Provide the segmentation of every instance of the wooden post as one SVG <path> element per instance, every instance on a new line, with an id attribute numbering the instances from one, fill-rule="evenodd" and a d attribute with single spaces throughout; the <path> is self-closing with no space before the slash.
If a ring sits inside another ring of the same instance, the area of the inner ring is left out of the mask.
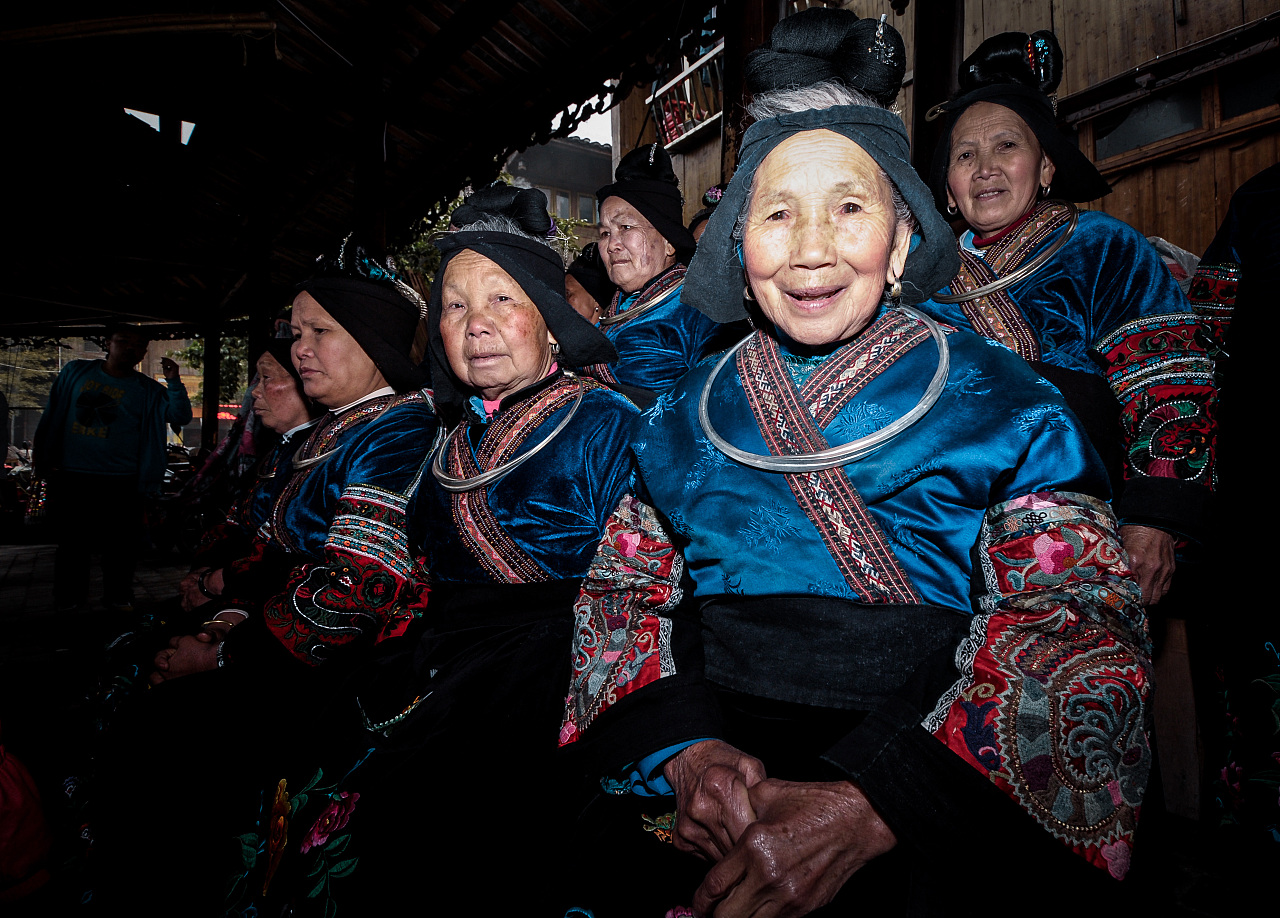
<path id="1" fill-rule="evenodd" d="M 915 17 L 912 109 L 910 113 L 913 145 L 912 165 L 927 182 L 935 147 L 941 132 L 942 119 L 929 122 L 924 118 L 931 107 L 948 99 L 958 86 L 956 72 L 963 58 L 964 22 L 963 0 L 948 2 L 921 2 L 917 1 L 910 6 Z"/>
<path id="2" fill-rule="evenodd" d="M 746 54 L 765 43 L 773 28 L 785 14 L 785 0 L 730 0 L 724 4 L 720 15 L 725 42 L 723 81 L 723 104 L 721 156 L 721 181 L 726 182 L 730 180 L 736 167 L 738 147 L 745 114 L 746 89 L 744 78 L 744 66 Z"/>
<path id="3" fill-rule="evenodd" d="M 215 324 L 209 328 L 205 335 L 204 346 L 203 403 L 202 409 L 201 446 L 207 449 L 214 449 L 219 441 L 218 432 L 219 394 L 221 382 L 221 328 Z"/>

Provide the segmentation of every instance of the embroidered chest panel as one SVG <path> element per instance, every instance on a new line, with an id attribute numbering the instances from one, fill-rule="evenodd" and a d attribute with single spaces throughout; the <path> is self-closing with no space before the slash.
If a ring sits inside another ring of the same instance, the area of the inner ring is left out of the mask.
<path id="1" fill-rule="evenodd" d="M 1023 225 L 988 248 L 983 258 L 960 248 L 961 268 L 950 284 L 953 294 L 971 291 L 996 281 L 1018 268 L 1034 255 L 1048 238 L 1068 223 L 1071 217 L 1071 208 L 1059 203 L 1043 202 L 1037 206 Z M 1016 303 L 1005 289 L 962 302 L 961 307 L 976 332 L 999 342 L 1029 361 L 1039 360 L 1041 356 L 1038 333 L 1029 323 Z"/>
<path id="2" fill-rule="evenodd" d="M 773 338 L 758 332 L 737 354 L 737 368 L 756 423 L 771 455 L 807 455 L 830 446 L 821 429 L 831 423 L 859 392 L 909 350 L 931 337 L 923 324 L 912 318 L 891 310 L 860 335 L 858 341 L 829 358 L 798 389 Z M 842 468 L 784 475 L 798 505 L 815 527 L 849 587 L 870 603 L 920 602 L 919 595 L 862 498 Z"/>

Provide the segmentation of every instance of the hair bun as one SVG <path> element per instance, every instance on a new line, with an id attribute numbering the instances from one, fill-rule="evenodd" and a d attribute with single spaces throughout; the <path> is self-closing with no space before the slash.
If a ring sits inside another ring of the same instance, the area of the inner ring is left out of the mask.
<path id="1" fill-rule="evenodd" d="M 519 188 L 501 183 L 477 190 L 452 212 L 450 219 L 452 225 L 459 227 L 483 221 L 488 217 L 501 216 L 510 219 L 531 236 L 545 237 L 550 233 L 553 223 L 548 210 L 547 198 L 542 191 L 532 188 Z"/>
<path id="2" fill-rule="evenodd" d="M 1061 47 L 1052 30 L 1039 30 L 1029 35 L 1024 32 L 1004 32 L 986 39 L 962 64 L 958 74 L 961 93 L 987 85 L 1001 83 L 1018 83 L 1039 90 L 1047 95 L 1053 93 L 1061 82 L 1064 59 Z"/>
<path id="3" fill-rule="evenodd" d="M 679 187 L 679 182 L 674 170 L 672 160 L 669 153 L 661 143 L 655 142 L 634 149 L 622 157 L 615 172 L 615 182 L 622 182 L 639 180 L 660 181 Z"/>
<path id="4" fill-rule="evenodd" d="M 779 90 L 803 88 L 821 82 L 835 80 L 864 93 L 886 107 L 892 103 L 900 90 L 905 71 L 905 46 L 898 30 L 884 20 L 862 19 L 849 10 L 815 7 L 785 18 L 774 27 L 768 43 L 747 55 L 745 71 L 747 88 L 753 94 Z"/>

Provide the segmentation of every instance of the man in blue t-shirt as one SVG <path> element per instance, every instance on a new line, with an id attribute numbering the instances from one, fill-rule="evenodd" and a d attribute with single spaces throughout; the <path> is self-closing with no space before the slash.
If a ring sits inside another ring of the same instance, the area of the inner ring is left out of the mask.
<path id="1" fill-rule="evenodd" d="M 176 363 L 166 357 L 162 362 L 167 388 L 134 369 L 146 354 L 150 337 L 141 328 L 121 324 L 107 329 L 106 360 L 73 360 L 59 374 L 36 432 L 33 458 L 37 475 L 50 481 L 50 513 L 56 524 L 59 545 L 55 559 L 55 604 L 61 611 L 83 606 L 88 598 L 91 553 L 97 550 L 103 554 L 104 602 L 108 608 L 124 611 L 132 609 L 132 580 L 142 533 L 144 497 L 160 491 L 166 466 L 165 425 L 184 425 L 192 419 L 191 406 Z"/>

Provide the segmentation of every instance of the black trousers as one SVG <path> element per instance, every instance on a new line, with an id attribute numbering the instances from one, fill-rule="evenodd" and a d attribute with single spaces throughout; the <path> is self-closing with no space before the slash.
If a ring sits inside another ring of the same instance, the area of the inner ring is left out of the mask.
<path id="1" fill-rule="evenodd" d="M 85 603 L 88 599 L 92 553 L 102 554 L 104 600 L 110 602 L 126 601 L 132 597 L 132 584 L 143 533 L 144 501 L 134 476 L 113 476 L 61 471 L 50 482 L 50 512 L 57 530 L 58 545 L 55 557 L 55 603 L 60 606 Z"/>

